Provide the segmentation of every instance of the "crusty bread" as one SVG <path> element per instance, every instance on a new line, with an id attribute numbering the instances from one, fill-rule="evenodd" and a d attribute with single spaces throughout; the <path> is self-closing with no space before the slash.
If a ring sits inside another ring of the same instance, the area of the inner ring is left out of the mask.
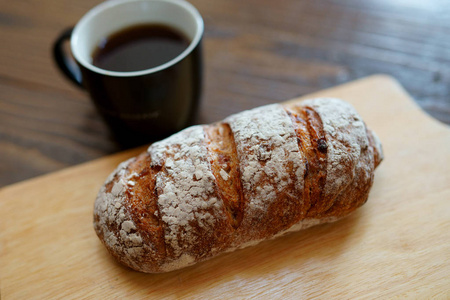
<path id="1" fill-rule="evenodd" d="M 382 159 L 381 145 L 378 139 L 366 126 L 352 106 L 341 100 L 329 98 L 319 98 L 286 105 L 273 104 L 242 112 L 215 124 L 193 126 L 151 145 L 146 152 L 121 164 L 109 177 L 99 192 L 94 208 L 94 227 L 99 237 L 113 256 L 122 263 L 136 270 L 152 273 L 171 271 L 212 257 L 220 253 L 255 244 L 260 241 L 317 224 L 334 221 L 348 214 L 366 202 L 373 181 L 374 169 Z"/>

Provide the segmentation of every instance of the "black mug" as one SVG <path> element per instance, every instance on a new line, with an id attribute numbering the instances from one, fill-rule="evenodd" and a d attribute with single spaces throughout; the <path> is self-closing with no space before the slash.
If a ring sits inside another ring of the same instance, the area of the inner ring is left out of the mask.
<path id="1" fill-rule="evenodd" d="M 193 121 L 200 99 L 202 80 L 202 64 L 201 43 L 204 27 L 201 15 L 191 4 L 183 0 L 108 0 L 97 6 L 84 15 L 74 28 L 66 30 L 56 41 L 53 48 L 54 59 L 61 70 L 74 84 L 88 91 L 96 107 L 120 142 L 131 144 L 142 144 L 169 135 L 187 126 Z M 184 34 L 190 42 L 186 49 L 174 59 L 153 68 L 129 72 L 111 71 L 94 66 L 92 55 L 100 40 L 128 27 L 136 25 L 154 23 L 174 28 Z M 72 56 L 65 51 L 63 45 L 69 38 Z"/>

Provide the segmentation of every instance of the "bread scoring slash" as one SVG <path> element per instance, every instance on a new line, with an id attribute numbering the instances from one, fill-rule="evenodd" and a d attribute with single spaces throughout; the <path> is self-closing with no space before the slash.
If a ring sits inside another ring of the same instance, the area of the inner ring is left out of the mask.
<path id="1" fill-rule="evenodd" d="M 261 241 L 318 224 L 335 221 L 347 215 L 366 202 L 374 177 L 374 170 L 383 158 L 381 143 L 350 104 L 335 98 L 319 98 L 284 105 L 273 104 L 235 114 L 218 123 L 190 127 L 150 146 L 147 151 L 121 164 L 108 178 L 99 193 L 94 205 L 94 229 L 108 250 L 119 262 L 138 271 L 153 273 L 172 271 L 213 257 L 221 253 L 256 244 Z"/>

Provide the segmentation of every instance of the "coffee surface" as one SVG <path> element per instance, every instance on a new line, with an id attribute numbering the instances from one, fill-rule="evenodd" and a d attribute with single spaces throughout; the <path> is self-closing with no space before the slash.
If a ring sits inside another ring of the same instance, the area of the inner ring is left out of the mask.
<path id="1" fill-rule="evenodd" d="M 153 68 L 168 62 L 182 53 L 189 46 L 189 40 L 179 31 L 166 25 L 158 24 L 142 24 L 126 28 L 102 39 L 92 54 L 93 64 L 98 67 L 106 70 L 124 72 L 140 71 L 146 69 Z"/>

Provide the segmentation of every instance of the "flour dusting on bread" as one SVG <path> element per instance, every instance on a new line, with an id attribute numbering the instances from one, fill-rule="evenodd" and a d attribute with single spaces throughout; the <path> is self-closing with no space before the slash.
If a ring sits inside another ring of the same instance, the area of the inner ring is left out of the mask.
<path id="1" fill-rule="evenodd" d="M 351 183 L 354 176 L 354 170 L 362 151 L 368 148 L 368 140 L 364 123 L 359 115 L 351 105 L 338 99 L 330 98 L 316 98 L 318 99 L 305 100 L 302 105 L 311 107 L 318 113 L 321 118 L 326 136 L 328 147 L 327 153 L 328 157 L 327 174 L 327 178 L 325 186 L 325 192 L 327 196 L 338 191 L 342 191 L 347 185 Z"/>
<path id="2" fill-rule="evenodd" d="M 218 200 L 219 197 L 216 190 L 215 179 L 211 171 L 207 156 L 207 151 L 202 142 L 204 138 L 203 126 L 193 126 L 149 147 L 148 151 L 154 164 L 162 168 L 156 176 L 156 191 L 160 217 L 164 224 L 164 234 L 168 252 L 179 260 L 184 253 L 196 258 L 202 255 L 198 253 L 197 245 L 203 240 L 211 240 L 209 236 L 214 235 L 214 228 L 225 220 L 222 202 Z M 203 246 L 200 252 L 207 251 L 215 245 L 211 242 Z M 181 261 L 187 261 L 185 256 Z"/>
<path id="3" fill-rule="evenodd" d="M 322 223 L 337 221 L 366 202 L 373 180 L 374 170 L 383 157 L 381 143 L 374 133 L 369 130 L 353 107 L 344 101 L 331 98 L 319 98 L 286 105 L 273 104 L 235 114 L 218 123 L 193 126 L 152 145 L 142 154 L 121 164 L 108 178 L 98 195 L 94 209 L 94 227 L 101 240 L 112 255 L 125 265 L 140 271 L 154 273 L 171 271 L 208 259 L 222 253 L 257 244 L 262 241 Z"/>

